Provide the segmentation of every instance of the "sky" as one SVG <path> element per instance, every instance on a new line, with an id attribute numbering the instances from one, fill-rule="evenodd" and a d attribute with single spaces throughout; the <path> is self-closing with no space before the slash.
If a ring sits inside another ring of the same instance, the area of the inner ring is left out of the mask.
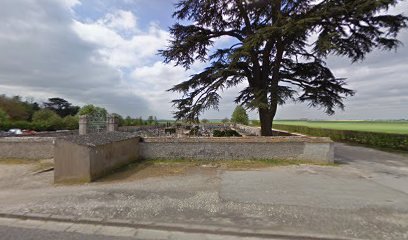
<path id="1" fill-rule="evenodd" d="M 156 52 L 166 47 L 170 38 L 168 29 L 174 22 L 171 16 L 174 9 L 173 0 L 2 0 L 0 11 L 0 94 L 30 97 L 40 102 L 52 97 L 61 97 L 77 105 L 93 104 L 107 108 L 109 112 L 134 117 L 154 115 L 161 119 L 171 119 L 174 109 L 169 101 L 178 97 L 175 93 L 165 91 L 174 85 L 185 80 L 205 67 L 205 63 L 197 63 L 188 71 L 170 64 L 166 65 Z M 337 77 L 347 78 L 348 87 L 356 91 L 356 95 L 345 101 L 346 107 L 345 111 L 337 110 L 334 116 L 326 116 L 321 109 L 310 108 L 304 104 L 292 103 L 279 107 L 277 119 L 297 119 L 301 118 L 338 120 L 343 119 L 408 119 L 408 31 L 404 30 L 398 37 L 403 44 L 398 50 L 389 52 L 375 51 L 367 56 L 364 62 L 352 64 L 346 59 L 331 57 L 327 61 Z M 235 105 L 234 100 L 240 88 L 223 91 L 219 110 L 207 111 L 202 118 L 217 119 L 230 117 Z M 391 12 L 408 14 L 408 2 L 404 1 Z M 250 112 L 251 118 L 257 118 L 257 112 Z"/>

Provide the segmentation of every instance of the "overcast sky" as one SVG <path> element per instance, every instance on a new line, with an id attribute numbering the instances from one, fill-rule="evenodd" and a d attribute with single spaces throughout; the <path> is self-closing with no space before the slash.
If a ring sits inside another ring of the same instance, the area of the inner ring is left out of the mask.
<path id="1" fill-rule="evenodd" d="M 161 119 L 171 118 L 173 109 L 169 101 L 177 96 L 164 90 L 186 79 L 192 74 L 206 66 L 200 62 L 187 72 L 181 68 L 163 64 L 156 51 L 165 47 L 169 38 L 168 27 L 174 22 L 171 18 L 174 1 L 166 0 L 1 0 L 0 15 L 0 94 L 30 96 L 41 102 L 50 97 L 61 97 L 75 104 L 82 105 L 90 103 L 105 107 L 112 112 L 136 117 L 154 115 Z M 346 59 L 331 58 L 328 62 L 338 77 L 348 78 L 349 87 L 357 91 L 355 96 L 346 101 L 346 111 L 339 110 L 336 115 L 328 117 L 318 109 L 311 109 L 304 105 L 291 103 L 280 108 L 277 117 L 281 119 L 309 118 L 314 119 L 393 119 L 408 118 L 408 31 L 403 31 L 399 39 L 407 46 L 399 48 L 397 52 L 375 52 L 370 54 L 364 62 L 351 65 Z M 233 101 L 238 89 L 232 89 L 223 93 L 223 98 L 219 111 L 208 111 L 203 117 L 210 118 L 220 118 L 229 117 L 234 107 Z M 408 14 L 408 3 L 405 1 L 392 11 Z M 255 112 L 250 115 L 255 118 Z"/>

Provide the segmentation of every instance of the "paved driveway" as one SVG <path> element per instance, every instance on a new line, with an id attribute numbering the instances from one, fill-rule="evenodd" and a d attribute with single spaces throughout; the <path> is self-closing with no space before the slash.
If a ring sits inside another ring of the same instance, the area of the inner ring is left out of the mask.
<path id="1" fill-rule="evenodd" d="M 331 167 L 305 165 L 241 171 L 229 171 L 212 168 L 198 168 L 181 175 L 145 178 L 136 181 L 102 182 L 78 186 L 52 186 L 52 172 L 34 176 L 30 175 L 23 169 L 16 169 L 7 165 L 0 168 L 0 203 L 2 210 L 16 214 L 37 213 L 69 216 L 73 218 L 85 217 L 102 218 L 106 221 L 117 219 L 140 222 L 151 222 L 167 224 L 186 224 L 186 226 L 214 226 L 221 229 L 255 229 L 305 235 L 321 234 L 321 235 L 367 239 L 408 239 L 408 159 L 403 156 L 366 148 L 336 144 L 335 156 L 340 165 Z M 7 174 L 13 169 L 13 174 Z"/>

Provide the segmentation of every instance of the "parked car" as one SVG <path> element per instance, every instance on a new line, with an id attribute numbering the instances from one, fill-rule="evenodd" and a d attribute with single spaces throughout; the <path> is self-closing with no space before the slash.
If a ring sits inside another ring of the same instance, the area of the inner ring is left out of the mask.
<path id="1" fill-rule="evenodd" d="M 11 129 L 7 132 L 10 133 L 12 135 L 22 135 L 23 133 L 24 132 L 20 129 Z"/>
<path id="2" fill-rule="evenodd" d="M 11 135 L 9 132 L 4 131 L 0 131 L 0 137 L 7 137 Z"/>
<path id="3" fill-rule="evenodd" d="M 22 133 L 22 135 L 29 136 L 37 134 L 37 132 L 33 130 L 23 130 Z"/>

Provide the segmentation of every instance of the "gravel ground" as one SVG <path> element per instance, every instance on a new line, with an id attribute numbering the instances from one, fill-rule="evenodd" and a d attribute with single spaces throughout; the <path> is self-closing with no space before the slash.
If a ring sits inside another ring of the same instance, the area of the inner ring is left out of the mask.
<path id="1" fill-rule="evenodd" d="M 255 170 L 231 171 L 215 168 L 199 167 L 177 174 L 139 178 L 112 182 L 104 181 L 83 185 L 61 186 L 52 186 L 53 173 L 49 172 L 34 176 L 27 174 L 28 166 L 0 165 L 0 203 L 2 210 L 17 213 L 40 213 L 81 217 L 96 217 L 167 223 L 179 223 L 239 227 L 285 231 L 295 233 L 325 234 L 366 239 L 408 239 L 408 159 L 397 155 L 359 147 L 354 147 L 338 144 L 336 148 L 336 159 L 344 164 L 337 166 L 310 166 L 306 165 L 279 167 Z"/>

